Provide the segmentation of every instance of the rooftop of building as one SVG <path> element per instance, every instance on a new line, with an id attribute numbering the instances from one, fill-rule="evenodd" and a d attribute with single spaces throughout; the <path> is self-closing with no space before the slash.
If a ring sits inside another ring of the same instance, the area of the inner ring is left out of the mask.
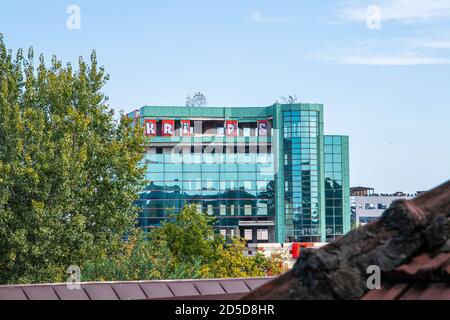
<path id="1" fill-rule="evenodd" d="M 365 191 L 374 190 L 374 188 L 369 187 L 357 186 L 356 187 L 352 187 L 350 188 L 351 190 L 360 191 Z"/>
<path id="2" fill-rule="evenodd" d="M 355 196 L 364 197 L 397 197 L 395 198 L 402 197 L 413 197 L 418 195 L 421 193 L 413 193 L 415 194 L 400 192 L 396 192 L 394 193 L 373 193 L 365 195 L 357 195 Z"/>
<path id="3" fill-rule="evenodd" d="M 163 106 L 147 105 L 143 106 L 139 109 L 129 113 L 130 117 L 138 110 L 141 117 L 149 117 L 153 116 L 166 117 L 188 117 L 192 118 L 197 117 L 226 118 L 256 118 L 261 117 L 261 118 L 273 116 L 274 111 L 277 107 L 286 111 L 293 110 L 316 111 L 323 111 L 323 104 L 310 103 L 282 104 L 277 103 L 267 106 L 236 106 L 232 107 L 222 106 L 201 106 L 197 107 L 181 106 Z"/>
<path id="4" fill-rule="evenodd" d="M 99 282 L 87 282 L 81 283 L 79 289 L 69 289 L 66 283 L 46 284 L 12 285 L 8 285 L 0 286 L 0 300 L 113 300 L 180 299 L 196 300 L 205 299 L 219 300 L 224 299 L 238 299 L 265 283 L 271 280 L 272 277 L 256 277 L 254 278 L 211 279 L 173 280 L 135 281 Z"/>
<path id="5" fill-rule="evenodd" d="M 410 193 L 406 193 L 402 191 L 398 191 L 393 193 L 375 193 L 375 189 L 371 187 L 357 186 L 355 187 L 350 187 L 350 191 L 352 196 L 369 197 L 414 197 L 424 192 L 422 191 L 418 191 L 414 194 Z"/>

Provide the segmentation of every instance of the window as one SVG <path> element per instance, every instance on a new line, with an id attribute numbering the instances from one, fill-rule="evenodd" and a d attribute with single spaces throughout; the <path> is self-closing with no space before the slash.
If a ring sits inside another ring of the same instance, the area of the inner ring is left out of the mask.
<path id="1" fill-rule="evenodd" d="M 196 208 L 199 213 L 202 213 L 203 212 L 202 205 L 203 204 L 198 204 L 197 203 Z"/>
<path id="2" fill-rule="evenodd" d="M 371 210 L 375 209 L 375 205 L 372 203 L 366 203 L 365 205 L 365 209 L 367 210 Z"/>
<path id="3" fill-rule="evenodd" d="M 258 208 L 257 212 L 257 215 L 267 215 L 268 213 L 267 203 L 262 203 L 258 206 L 257 210 Z"/>
<path id="4" fill-rule="evenodd" d="M 268 230 L 266 229 L 257 229 L 257 240 L 269 240 L 268 235 Z"/>
<path id="5" fill-rule="evenodd" d="M 252 213 L 252 206 L 250 204 L 246 204 L 245 206 L 244 204 L 244 215 L 251 215 Z"/>
<path id="6" fill-rule="evenodd" d="M 245 229 L 244 232 L 244 236 L 245 240 L 252 240 L 252 229 Z"/>
<path id="7" fill-rule="evenodd" d="M 220 215 L 226 215 L 226 205 L 222 204 L 220 206 Z"/>
<path id="8" fill-rule="evenodd" d="M 377 217 L 359 217 L 359 222 L 360 224 L 364 224 L 374 221 L 378 219 Z"/>
<path id="9" fill-rule="evenodd" d="M 378 209 L 380 210 L 384 210 L 387 209 L 387 204 L 383 203 L 379 203 L 378 205 Z"/>
<path id="10" fill-rule="evenodd" d="M 235 205 L 230 205 L 230 215 L 234 215 L 235 213 Z"/>
<path id="11" fill-rule="evenodd" d="M 267 182 L 263 181 L 257 181 L 257 188 L 258 190 L 262 190 L 266 189 Z"/>
<path id="12" fill-rule="evenodd" d="M 333 148 L 333 152 L 336 153 L 341 153 L 341 146 L 339 145 L 334 145 Z"/>
<path id="13" fill-rule="evenodd" d="M 220 229 L 220 235 L 224 237 L 226 237 L 226 229 Z"/>
<path id="14" fill-rule="evenodd" d="M 230 236 L 233 237 L 235 236 L 235 231 L 236 230 L 232 229 L 230 231 Z"/>
<path id="15" fill-rule="evenodd" d="M 334 136 L 333 139 L 333 144 L 338 145 L 340 145 L 342 142 L 342 140 L 340 136 Z"/>
<path id="16" fill-rule="evenodd" d="M 213 206 L 212 204 L 208 204 L 207 207 L 207 213 L 208 215 L 212 215 L 213 213 Z"/>

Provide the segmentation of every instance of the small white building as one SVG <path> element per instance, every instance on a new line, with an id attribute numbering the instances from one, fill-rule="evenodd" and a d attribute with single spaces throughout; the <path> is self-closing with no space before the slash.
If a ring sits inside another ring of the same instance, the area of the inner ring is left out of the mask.
<path id="1" fill-rule="evenodd" d="M 393 194 L 380 194 L 374 193 L 372 188 L 367 188 L 367 193 L 356 192 L 351 195 L 351 206 L 355 221 L 354 221 L 356 226 L 364 225 L 368 223 L 376 220 L 380 218 L 383 213 L 395 200 L 404 199 L 411 199 L 417 194 L 406 194 L 402 192 L 397 192 Z M 358 187 L 358 192 L 361 188 L 363 187 Z"/>

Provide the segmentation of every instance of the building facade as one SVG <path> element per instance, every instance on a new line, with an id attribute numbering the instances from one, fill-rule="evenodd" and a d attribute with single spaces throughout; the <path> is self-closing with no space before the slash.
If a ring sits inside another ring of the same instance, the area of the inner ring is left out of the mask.
<path id="1" fill-rule="evenodd" d="M 375 193 L 373 188 L 366 188 L 368 192 L 364 194 L 361 194 L 362 187 L 352 188 L 351 203 L 351 207 L 355 220 L 355 226 L 365 225 L 366 224 L 378 220 L 386 209 L 390 206 L 392 202 L 402 199 L 406 199 L 408 200 L 414 198 L 417 194 L 412 195 L 401 192 L 397 192 L 393 194 L 379 194 Z"/>
<path id="2" fill-rule="evenodd" d="M 350 206 L 349 167 L 349 140 L 348 136 L 327 136 L 324 137 L 324 157 L 325 187 L 325 209 L 326 241 L 332 241 L 345 233 L 351 229 L 351 210 Z"/>
<path id="3" fill-rule="evenodd" d="M 146 106 L 127 115 L 143 126 L 146 137 L 146 153 L 142 163 L 147 169 L 148 184 L 136 203 L 142 209 L 138 224 L 146 230 L 158 226 L 173 213 L 179 212 L 185 204 L 195 204 L 200 211 L 217 218 L 216 228 L 224 237 L 241 236 L 252 242 L 321 242 L 332 240 L 350 230 L 348 136 L 325 136 L 323 130 L 323 104 L 275 104 L 268 107 L 184 107 Z"/>

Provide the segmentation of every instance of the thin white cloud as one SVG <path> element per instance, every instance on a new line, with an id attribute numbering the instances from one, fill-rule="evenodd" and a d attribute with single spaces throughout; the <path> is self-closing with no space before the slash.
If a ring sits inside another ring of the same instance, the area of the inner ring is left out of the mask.
<path id="1" fill-rule="evenodd" d="M 330 47 L 318 50 L 313 52 L 307 57 L 308 59 L 326 61 L 339 64 L 358 65 L 374 65 L 397 66 L 420 65 L 446 65 L 450 64 L 450 37 L 430 37 L 428 38 L 379 38 L 367 39 L 354 42 L 351 45 Z"/>
<path id="2" fill-rule="evenodd" d="M 450 59 L 445 58 L 429 57 L 424 56 L 404 55 L 372 55 L 363 56 L 353 55 L 355 56 L 339 57 L 335 57 L 334 59 L 337 63 L 353 65 L 394 66 L 426 65 L 435 65 L 450 64 Z"/>
<path id="3" fill-rule="evenodd" d="M 385 0 L 379 4 L 374 2 L 373 5 L 377 5 L 381 10 L 381 17 L 382 21 L 392 20 L 393 21 L 405 21 L 409 22 L 416 21 L 429 21 L 433 19 L 444 18 L 450 18 L 450 0 L 393 0 L 387 1 Z M 347 5 L 344 9 L 341 10 L 340 15 L 343 19 L 350 20 L 365 21 L 368 16 L 368 7 L 351 7 Z"/>
<path id="4" fill-rule="evenodd" d="M 265 17 L 264 18 L 260 11 L 257 10 L 252 12 L 252 21 L 256 23 L 265 23 L 270 22 L 273 20 Z"/>
<path id="5" fill-rule="evenodd" d="M 339 64 L 355 65 L 392 66 L 430 65 L 446 65 L 450 64 L 450 56 L 444 53 L 448 51 L 445 47 L 442 52 L 435 48 L 425 47 L 434 45 L 432 41 L 428 42 L 411 39 L 397 40 L 398 45 L 396 50 L 393 44 L 395 40 L 389 40 L 383 43 L 379 43 L 372 41 L 357 42 L 353 47 L 336 47 L 312 52 L 307 58 L 313 60 L 326 61 Z M 436 42 L 438 46 L 444 46 L 445 43 Z"/>
<path id="6" fill-rule="evenodd" d="M 420 47 L 434 49 L 450 49 L 450 41 L 440 40 L 434 40 L 418 39 L 420 40 L 415 39 L 417 40 L 412 40 L 412 44 L 417 46 Z"/>

